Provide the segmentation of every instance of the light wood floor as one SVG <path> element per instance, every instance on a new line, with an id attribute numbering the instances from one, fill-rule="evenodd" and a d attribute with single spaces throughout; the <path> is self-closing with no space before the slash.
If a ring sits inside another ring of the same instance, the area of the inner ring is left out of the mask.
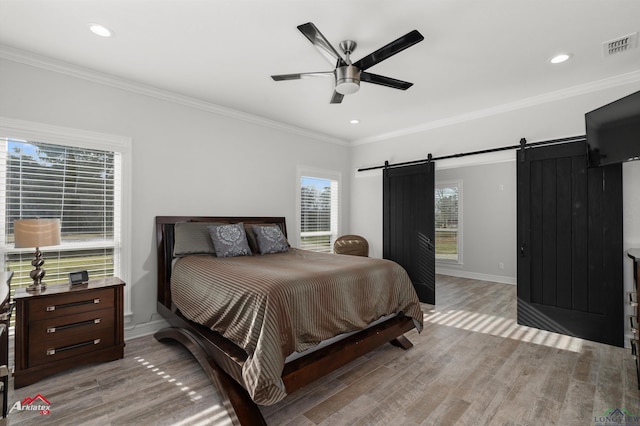
<path id="1" fill-rule="evenodd" d="M 515 286 L 438 275 L 437 306 L 423 305 L 425 328 L 421 335 L 414 331 L 407 334 L 415 346 L 408 351 L 386 345 L 288 397 L 277 405 L 263 408 L 266 421 L 273 425 L 594 425 L 594 417 L 616 408 L 640 415 L 640 393 L 637 389 L 634 361 L 627 350 L 515 325 Z M 127 341 L 124 360 L 81 367 L 17 390 L 10 383 L 9 404 L 41 393 L 51 404 L 51 415 L 42 416 L 34 412 L 15 412 L 9 415 L 8 424 L 89 425 L 151 424 L 182 425 L 229 424 L 218 397 L 196 361 L 180 345 L 159 343 L 151 336 Z"/>

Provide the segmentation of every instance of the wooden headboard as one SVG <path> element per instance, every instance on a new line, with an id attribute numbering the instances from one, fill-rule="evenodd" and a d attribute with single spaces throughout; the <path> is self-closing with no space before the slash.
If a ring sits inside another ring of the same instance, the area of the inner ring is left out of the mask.
<path id="1" fill-rule="evenodd" d="M 174 224 L 181 222 L 206 222 L 229 223 L 236 223 L 240 222 L 252 224 L 277 224 L 281 229 L 284 235 L 287 236 L 285 218 L 283 217 L 223 217 L 215 216 L 211 217 L 201 216 L 156 216 L 156 234 L 157 244 L 158 280 L 157 297 L 158 303 L 163 305 L 169 309 L 172 309 L 170 285 L 173 255 L 174 237 Z"/>

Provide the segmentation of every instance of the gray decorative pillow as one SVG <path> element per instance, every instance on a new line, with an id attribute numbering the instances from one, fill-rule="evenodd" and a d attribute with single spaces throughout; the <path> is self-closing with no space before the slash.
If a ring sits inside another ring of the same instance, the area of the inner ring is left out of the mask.
<path id="1" fill-rule="evenodd" d="M 279 253 L 288 251 L 288 243 L 280 228 L 278 226 L 260 225 L 253 225 L 253 229 L 256 237 L 260 253 L 260 254 Z"/>
<path id="2" fill-rule="evenodd" d="M 251 251 L 248 244 L 244 228 L 243 223 L 238 223 L 232 224 L 213 225 L 208 227 L 211 239 L 215 250 L 216 256 L 221 257 L 227 257 L 252 255 Z"/>
<path id="3" fill-rule="evenodd" d="M 175 224 L 174 231 L 174 251 L 173 255 L 176 257 L 194 254 L 206 254 L 215 255 L 215 250 L 209 233 L 208 226 L 217 225 L 221 223 L 205 222 L 180 222 Z"/>

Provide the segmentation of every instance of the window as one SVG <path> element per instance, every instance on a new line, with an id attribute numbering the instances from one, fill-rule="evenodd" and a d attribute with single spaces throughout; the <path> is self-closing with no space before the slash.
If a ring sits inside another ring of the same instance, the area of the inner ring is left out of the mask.
<path id="1" fill-rule="evenodd" d="M 462 263 L 461 243 L 462 231 L 460 216 L 461 209 L 462 181 L 454 181 L 450 182 L 440 182 L 435 184 L 435 240 L 436 260 L 449 262 Z"/>
<path id="2" fill-rule="evenodd" d="M 107 276 L 118 276 L 127 282 L 129 273 L 127 264 L 128 252 L 122 238 L 129 234 L 123 231 L 128 218 L 125 191 L 128 186 L 122 184 L 130 163 L 129 141 L 124 138 L 105 140 L 105 136 L 86 132 L 61 134 L 61 130 L 28 138 L 6 137 L 7 133 L 23 135 L 12 127 L 8 130 L 2 126 L 5 120 L 0 120 L 0 206 L 3 212 L 0 216 L 0 263 L 3 270 L 13 270 L 12 288 L 25 287 L 33 282 L 28 273 L 34 268 L 31 264 L 35 248 L 18 249 L 14 247 L 14 220 L 22 218 L 59 218 L 61 223 L 61 242 L 59 246 L 42 248 L 46 275 L 43 281 L 48 284 L 68 283 L 70 271 L 87 270 L 91 279 Z M 125 314 L 130 312 L 129 296 L 125 298 Z M 48 137 L 59 140 L 41 142 Z"/>
<path id="3" fill-rule="evenodd" d="M 316 172 L 316 176 L 306 175 L 300 175 L 300 248 L 310 250 L 324 252 L 332 252 L 334 242 L 338 234 L 338 200 L 339 180 L 324 177 L 318 177 Z"/>

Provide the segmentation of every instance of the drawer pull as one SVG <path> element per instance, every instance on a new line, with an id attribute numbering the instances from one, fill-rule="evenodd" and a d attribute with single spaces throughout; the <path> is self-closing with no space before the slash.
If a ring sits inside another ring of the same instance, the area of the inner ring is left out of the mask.
<path id="1" fill-rule="evenodd" d="M 100 324 L 101 320 L 99 317 L 95 319 L 81 322 L 64 325 L 59 326 L 55 327 L 48 327 L 47 329 L 47 333 L 49 334 L 54 333 L 57 331 L 61 331 L 72 328 L 83 326 L 96 324 Z"/>
<path id="2" fill-rule="evenodd" d="M 60 309 L 73 307 L 80 306 L 88 304 L 98 304 L 101 302 L 100 298 L 96 298 L 91 300 L 86 300 L 72 303 L 57 305 L 52 305 L 46 306 L 46 311 L 49 312 L 57 310 L 55 309 Z"/>
<path id="3" fill-rule="evenodd" d="M 638 303 L 637 292 L 628 292 L 629 302 L 630 305 L 636 307 L 634 306 L 638 306 Z"/>
<path id="4" fill-rule="evenodd" d="M 68 350 L 80 348 L 86 346 L 92 345 L 96 345 L 100 343 L 101 339 L 98 338 L 91 341 L 88 341 L 76 344 L 63 347 L 57 349 L 53 348 L 47 349 L 46 354 L 47 355 L 49 356 L 54 355 L 59 352 L 62 352 Z"/>

